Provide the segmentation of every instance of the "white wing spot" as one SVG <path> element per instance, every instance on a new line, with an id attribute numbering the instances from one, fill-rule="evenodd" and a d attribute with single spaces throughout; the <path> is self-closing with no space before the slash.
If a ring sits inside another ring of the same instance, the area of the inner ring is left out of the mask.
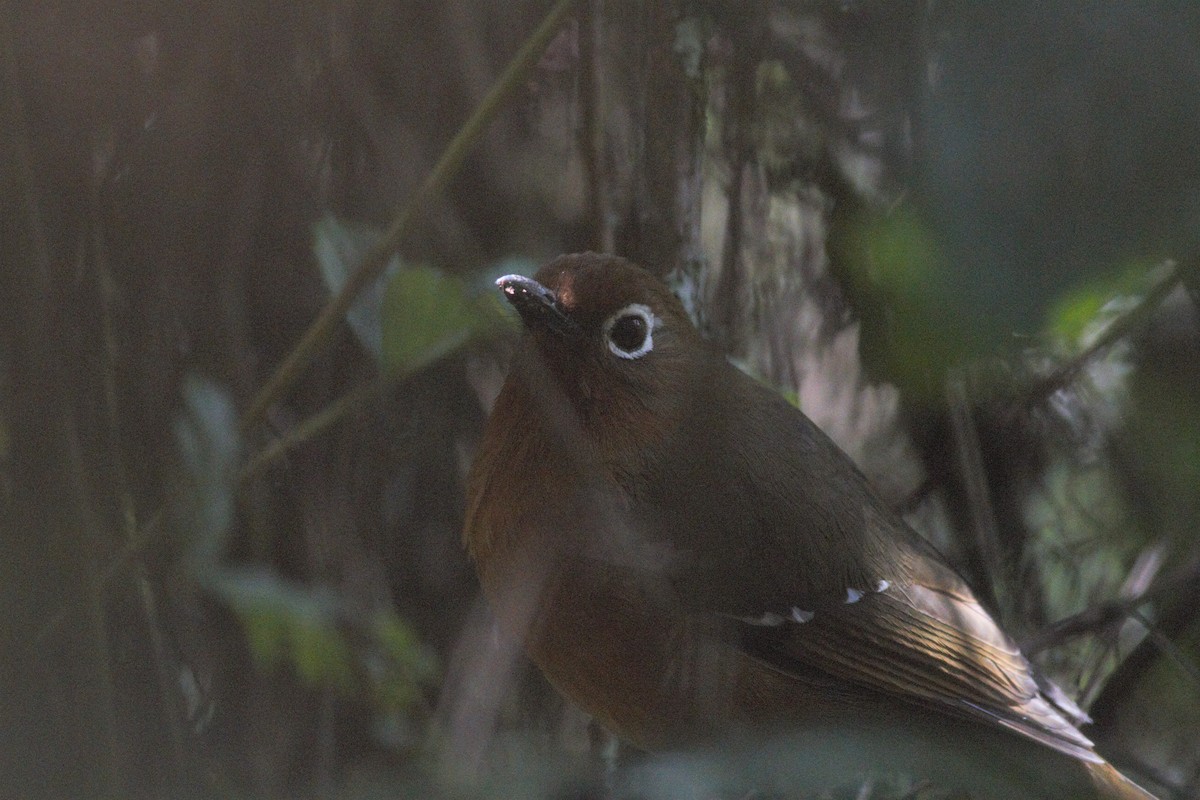
<path id="1" fill-rule="evenodd" d="M 790 616 L 793 621 L 797 623 L 806 623 L 812 620 L 816 612 L 803 610 L 797 607 L 792 607 Z"/>
<path id="2" fill-rule="evenodd" d="M 881 593 L 887 590 L 891 585 L 889 581 L 881 579 L 878 582 L 875 588 L 876 593 Z"/>
<path id="3" fill-rule="evenodd" d="M 862 599 L 863 595 L 862 591 L 852 588 L 847 588 L 847 596 L 845 602 L 847 604 L 852 604 L 857 602 Z"/>

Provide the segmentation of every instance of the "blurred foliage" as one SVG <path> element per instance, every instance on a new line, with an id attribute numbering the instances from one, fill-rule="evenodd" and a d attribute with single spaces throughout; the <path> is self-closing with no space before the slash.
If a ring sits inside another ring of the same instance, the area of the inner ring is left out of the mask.
<path id="1" fill-rule="evenodd" d="M 377 359 L 384 375 L 399 376 L 412 374 L 461 347 L 475 336 L 494 335 L 506 324 L 512 324 L 512 314 L 491 290 L 484 293 L 469 290 L 462 280 L 431 266 L 401 264 L 399 257 L 393 257 L 379 279 L 360 294 L 346 314 L 347 322 L 364 348 Z M 314 251 L 326 283 L 335 295 L 383 233 L 362 226 L 352 226 L 328 216 L 316 225 Z M 532 263 L 523 258 L 518 264 L 528 269 Z"/>
<path id="2" fill-rule="evenodd" d="M 217 385 L 196 375 L 189 375 L 182 385 L 184 408 L 174 427 L 182 463 L 181 491 L 177 497 L 177 525 L 188 536 L 185 544 L 186 562 L 196 573 L 211 569 L 225 553 L 234 516 L 234 480 L 241 452 L 241 440 L 232 398 Z"/>
<path id="3" fill-rule="evenodd" d="M 255 572 L 224 572 L 210 579 L 211 588 L 236 611 L 245 628 L 251 652 L 261 667 L 274 668 L 284 664 L 292 664 L 303 681 L 316 686 L 327 686 L 347 693 L 353 684 L 350 649 L 335 627 L 336 599 L 330 591 L 308 590 L 288 585 L 268 573 Z"/>
<path id="4" fill-rule="evenodd" d="M 952 269 L 942 245 L 917 209 L 903 203 L 884 214 L 866 212 L 847 225 L 840 253 L 860 291 L 868 292 L 876 303 L 888 309 L 888 339 L 885 348 L 874 357 L 887 374 L 918 396 L 941 391 L 941 378 L 947 367 L 980 352 L 988 331 L 1001 322 L 988 311 L 971 317 L 961 314 L 947 279 Z"/>
<path id="5" fill-rule="evenodd" d="M 1077 350 L 1088 346 L 1114 317 L 1131 309 L 1148 291 L 1152 284 L 1163 277 L 1157 263 L 1136 262 L 1120 270 L 1114 269 L 1113 274 L 1099 276 L 1062 294 L 1049 309 L 1047 327 L 1050 335 L 1065 343 L 1075 343 Z"/>
<path id="6" fill-rule="evenodd" d="M 363 225 L 355 226 L 332 216 L 326 216 L 315 224 L 313 242 L 314 254 L 323 279 L 331 294 L 336 295 L 346 283 L 353 270 L 358 267 L 372 246 L 379 240 L 382 233 Z M 346 314 L 347 322 L 362 346 L 378 361 L 382 361 L 383 347 L 382 311 L 386 288 L 401 269 L 399 256 L 393 256 L 378 279 L 360 293 Z"/>
<path id="7" fill-rule="evenodd" d="M 419 639 L 411 627 L 390 610 L 381 610 L 361 619 L 349 610 L 331 587 L 308 588 L 286 582 L 277 575 L 258 569 L 226 569 L 218 571 L 206 581 L 208 588 L 234 609 L 245 628 L 248 645 L 260 668 L 271 670 L 283 667 L 292 668 L 302 681 L 316 688 L 330 688 L 342 694 L 363 699 L 384 713 L 408 709 L 435 683 L 438 670 L 436 657 Z"/>
<path id="8" fill-rule="evenodd" d="M 414 372 L 459 347 L 474 335 L 496 331 L 498 322 L 508 320 L 492 297 L 473 299 L 468 296 L 461 282 L 430 267 L 411 267 L 396 274 L 389 283 L 382 311 L 383 345 L 382 363 L 384 371 L 402 374 Z"/>
<path id="9" fill-rule="evenodd" d="M 224 565 L 234 514 L 235 477 L 241 438 L 230 397 L 217 386 L 194 375 L 184 381 L 184 411 L 175 428 L 184 469 L 178 516 L 181 528 L 190 532 L 183 563 L 198 586 L 231 608 L 244 628 L 247 645 L 257 667 L 269 675 L 280 669 L 292 670 L 302 683 L 317 690 L 330 690 L 375 707 L 381 715 L 411 710 L 435 685 L 439 671 L 435 654 L 394 610 L 356 611 L 333 586 L 308 586 L 288 580 L 270 568 Z"/>

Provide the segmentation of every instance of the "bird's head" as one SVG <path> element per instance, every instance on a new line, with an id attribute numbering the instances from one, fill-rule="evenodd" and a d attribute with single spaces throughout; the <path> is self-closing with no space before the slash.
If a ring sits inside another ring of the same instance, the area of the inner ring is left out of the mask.
<path id="1" fill-rule="evenodd" d="M 677 414 L 687 388 L 710 349 L 694 327 L 681 303 L 661 281 L 635 264 L 619 257 L 587 253 L 561 256 L 542 267 L 532 279 L 516 275 L 505 276 L 496 283 L 520 315 L 527 332 L 526 348 L 516 367 L 532 385 L 530 370 L 538 370 L 551 377 L 589 433 L 612 436 L 616 427 L 649 434 L 651 428 Z"/>

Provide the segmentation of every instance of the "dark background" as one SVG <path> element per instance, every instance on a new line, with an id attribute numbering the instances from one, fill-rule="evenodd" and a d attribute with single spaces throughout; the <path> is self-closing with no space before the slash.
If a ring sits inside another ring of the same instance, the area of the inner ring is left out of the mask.
<path id="1" fill-rule="evenodd" d="M 701 325 L 745 368 L 780 387 L 841 444 L 894 504 L 960 568 L 1036 661 L 1092 712 L 1089 734 L 1113 761 L 1169 797 L 1200 797 L 1200 398 L 1200 8 L 1187 2 L 580 2 L 510 89 L 457 170 L 421 189 L 440 156 L 550 9 L 546 2 L 328 0 L 191 2 L 0 2 L 2 197 L 0 263 L 0 587 L 0 796 L 155 797 L 594 796 L 605 739 L 520 660 L 488 657 L 488 621 L 460 541 L 464 475 L 517 329 L 488 288 L 496 274 L 526 272 L 561 251 L 610 250 L 635 259 L 673 283 Z M 415 214 L 386 240 L 399 253 L 358 304 L 317 339 L 314 358 L 258 414 L 253 401 L 345 278 L 416 196 Z M 648 760 L 643 797 L 720 791 L 697 773 Z M 898 797 L 907 783 L 846 785 L 840 796 Z M 786 796 L 813 796 L 801 780 Z"/>

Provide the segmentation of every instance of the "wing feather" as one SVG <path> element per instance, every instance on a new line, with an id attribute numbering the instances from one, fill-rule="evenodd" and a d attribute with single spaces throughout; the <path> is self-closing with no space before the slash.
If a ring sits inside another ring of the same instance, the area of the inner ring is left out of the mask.
<path id="1" fill-rule="evenodd" d="M 853 462 L 806 417 L 768 389 L 721 362 L 722 379 L 704 382 L 662 467 L 640 497 L 665 540 L 690 543 L 670 572 L 673 586 L 685 604 L 732 622 L 744 650 L 775 669 L 794 676 L 822 674 L 849 687 L 861 687 L 1012 730 L 1083 760 L 1097 761 L 1089 742 L 1042 693 L 1027 660 L 938 553 L 885 505 Z M 691 457 L 697 440 L 707 443 L 703 460 Z M 722 386 L 720 394 L 703 386 Z"/>
<path id="2" fill-rule="evenodd" d="M 741 633 L 750 653 L 780 670 L 815 668 L 841 680 L 963 716 L 981 718 L 1035 739 L 1074 757 L 1097 762 L 1091 743 L 1042 696 L 1026 659 L 973 598 L 956 591 L 952 596 L 918 584 L 893 586 L 886 592 L 865 595 L 858 603 L 825 608 L 804 624 L 789 622 L 771 627 L 745 625 Z"/>

